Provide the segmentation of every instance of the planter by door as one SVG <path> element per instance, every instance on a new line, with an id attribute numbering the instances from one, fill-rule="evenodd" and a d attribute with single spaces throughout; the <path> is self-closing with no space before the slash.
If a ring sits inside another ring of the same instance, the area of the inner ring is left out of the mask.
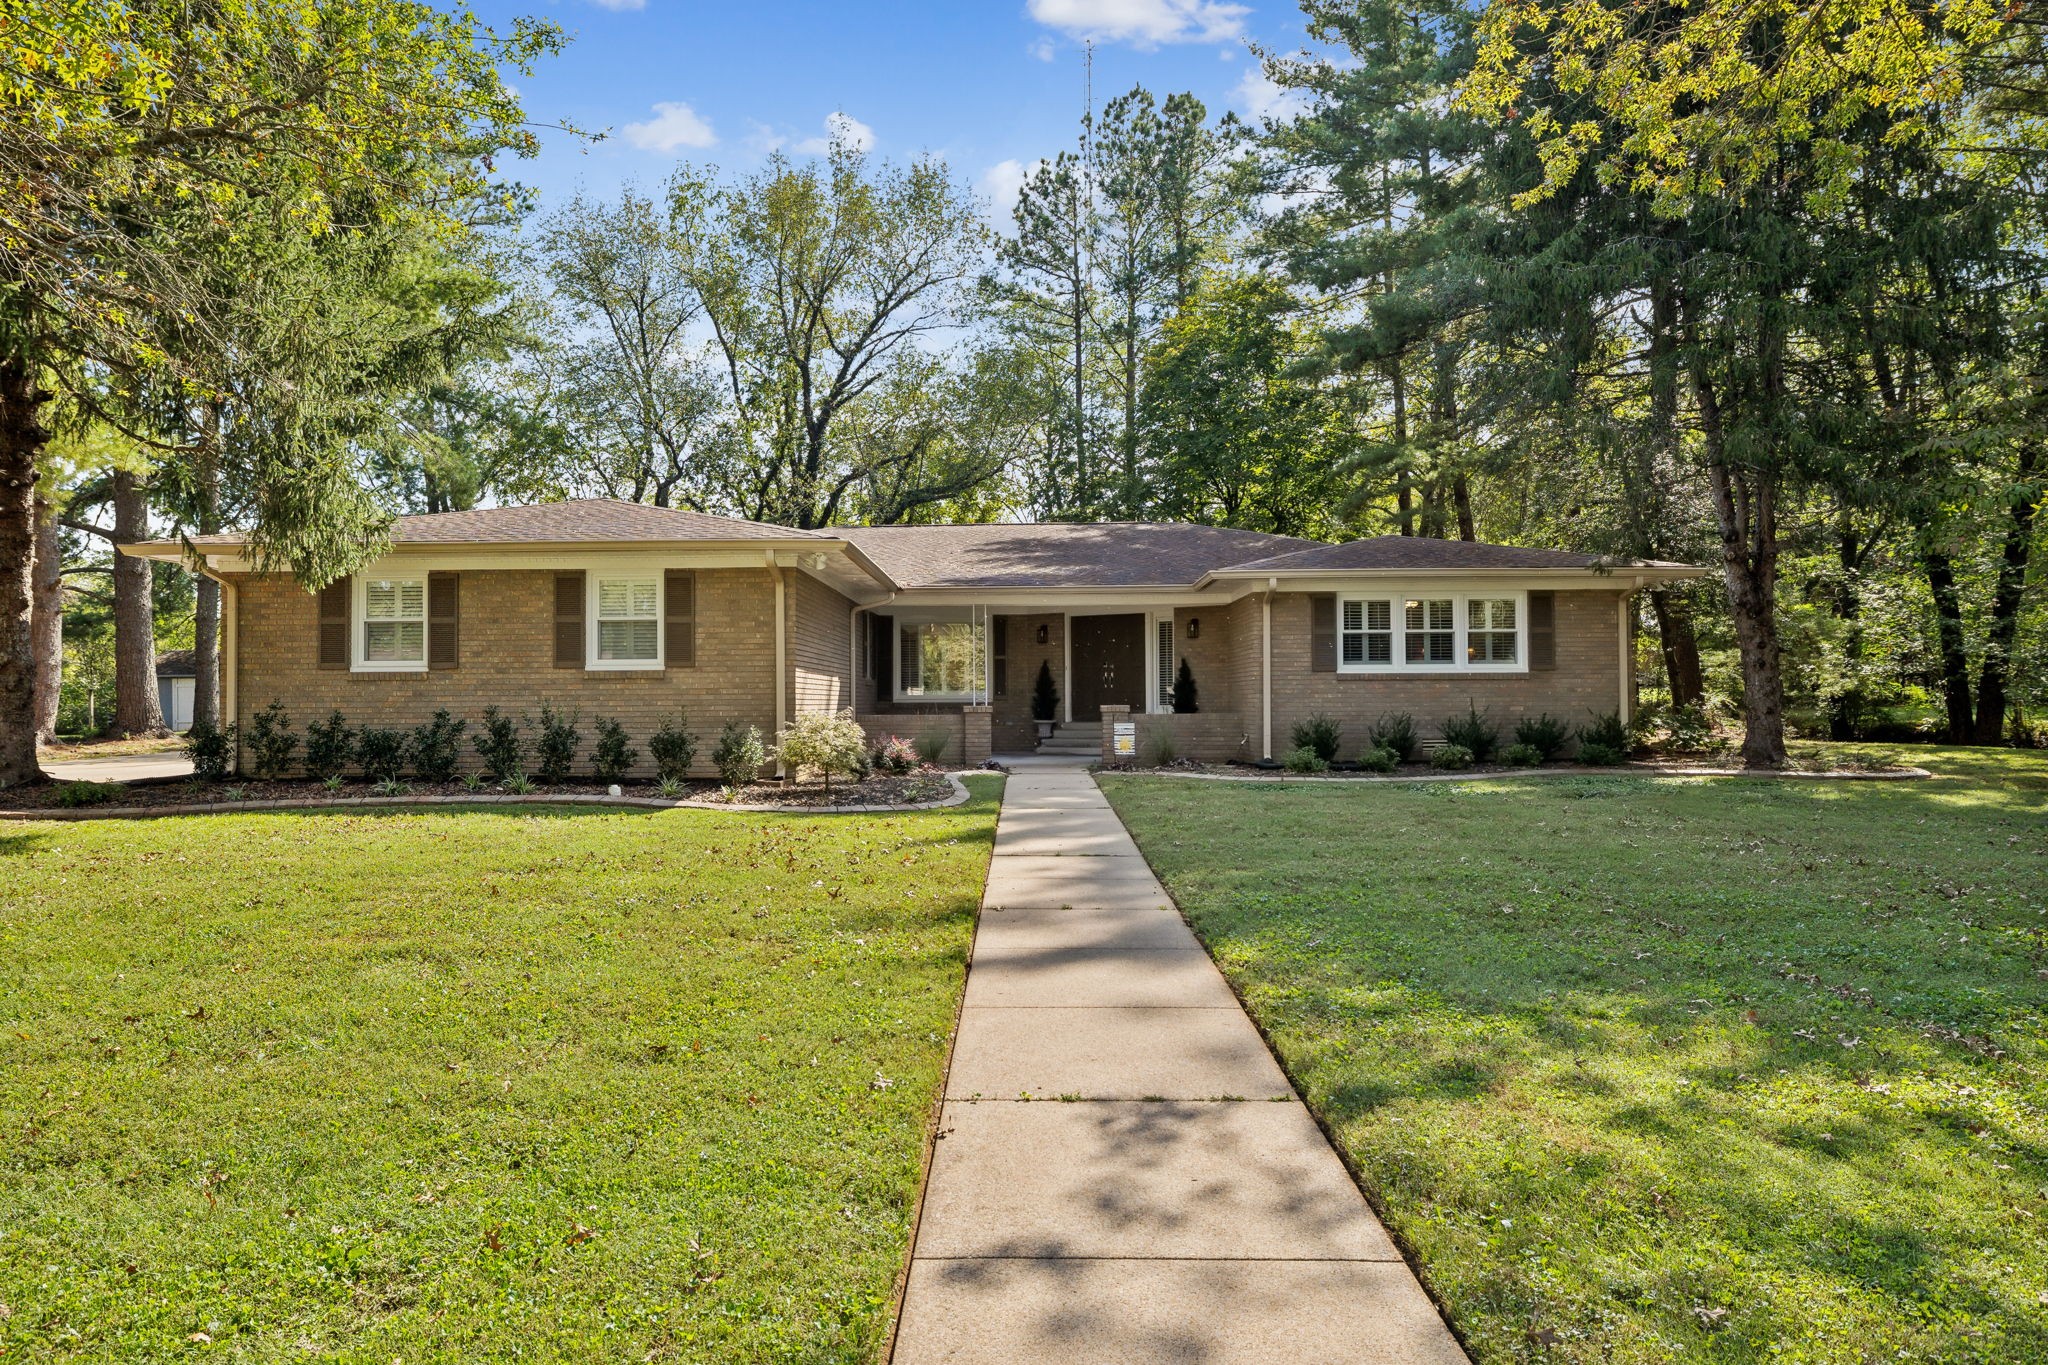
<path id="1" fill-rule="evenodd" d="M 1072 622 L 1073 718 L 1078 722 L 1099 721 L 1102 704 L 1123 704 L 1138 713 L 1146 709 L 1145 618 L 1143 614 L 1074 616 Z"/>

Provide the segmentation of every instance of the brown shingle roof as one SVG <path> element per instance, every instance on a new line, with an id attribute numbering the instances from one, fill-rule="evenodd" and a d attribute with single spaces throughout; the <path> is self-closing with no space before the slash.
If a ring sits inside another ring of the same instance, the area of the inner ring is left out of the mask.
<path id="1" fill-rule="evenodd" d="M 817 533 L 774 525 L 604 498 L 400 517 L 393 535 L 397 544 L 517 543 L 799 539 L 816 539 Z"/>
<path id="2" fill-rule="evenodd" d="M 1582 553 L 1420 537 L 1387 535 L 1334 544 L 1322 545 L 1226 566 L 1231 573 L 1297 573 L 1327 571 L 1395 570 L 1590 569 L 1603 564 L 1628 564 Z"/>
<path id="3" fill-rule="evenodd" d="M 1314 541 L 1250 531 L 1174 523 L 1000 523 L 969 525 L 849 527 L 837 530 L 903 589 L 962 587 L 1010 588 L 1188 586 L 1214 570 L 1247 558 L 1312 548 Z"/>
<path id="4" fill-rule="evenodd" d="M 607 498 L 589 498 L 531 505 L 400 516 L 393 529 L 393 543 L 404 545 L 799 540 L 819 539 L 822 533 Z M 192 537 L 195 544 L 241 544 L 244 538 L 240 533 Z"/>

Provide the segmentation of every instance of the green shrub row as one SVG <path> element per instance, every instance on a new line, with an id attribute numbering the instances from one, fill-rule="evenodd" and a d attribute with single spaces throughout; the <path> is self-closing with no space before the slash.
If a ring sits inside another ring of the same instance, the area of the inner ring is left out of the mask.
<path id="1" fill-rule="evenodd" d="M 560 784 L 570 779 L 586 741 L 581 716 L 543 702 L 537 716 L 513 716 L 494 706 L 485 708 L 474 730 L 442 708 L 427 722 L 409 730 L 349 725 L 341 711 L 308 723 L 300 736 L 282 702 L 274 700 L 250 718 L 245 739 L 249 770 L 258 778 L 281 778 L 298 768 L 309 779 L 335 783 L 353 771 L 373 782 L 394 783 L 409 775 L 430 783 L 451 783 L 460 777 L 463 738 L 467 737 L 485 776 L 510 790 Z M 862 779 L 876 771 L 899 774 L 943 763 L 954 737 L 937 728 L 909 740 L 893 735 L 872 750 L 851 712 L 800 715 L 772 746 L 758 727 L 730 720 L 721 729 L 708 755 L 725 786 L 751 783 L 771 757 L 778 757 L 794 771 Z M 647 753 L 664 785 L 684 782 L 698 754 L 699 740 L 680 711 L 645 739 Z M 590 721 L 589 774 L 601 783 L 619 782 L 641 758 L 624 725 L 611 717 Z M 233 764 L 239 729 L 196 724 L 186 736 L 185 749 L 199 778 L 224 781 Z"/>
<path id="2" fill-rule="evenodd" d="M 1577 737 L 1580 762 L 1603 766 L 1622 763 L 1637 745 L 1618 713 L 1595 714 L 1590 724 L 1575 731 L 1565 722 L 1546 713 L 1516 721 L 1511 742 L 1504 741 L 1503 730 L 1469 700 L 1466 713 L 1445 718 L 1437 728 L 1444 742 L 1430 753 L 1429 762 L 1435 768 L 1450 769 L 1497 761 L 1513 766 L 1532 767 L 1559 760 Z M 1413 715 L 1391 711 L 1367 725 L 1365 744 L 1358 761 L 1365 770 L 1384 772 L 1416 759 L 1423 745 Z M 1316 712 L 1295 723 L 1290 732 L 1292 748 L 1281 762 L 1295 772 L 1325 771 L 1337 761 L 1342 744 L 1342 724 L 1326 713 Z"/>

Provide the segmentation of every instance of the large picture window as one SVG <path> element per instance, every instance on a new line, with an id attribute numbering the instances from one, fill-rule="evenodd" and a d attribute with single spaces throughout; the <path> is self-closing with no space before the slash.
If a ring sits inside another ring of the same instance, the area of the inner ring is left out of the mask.
<path id="1" fill-rule="evenodd" d="M 602 666 L 660 667 L 661 580 L 656 576 L 639 577 L 598 577 L 595 589 L 595 662 Z"/>
<path id="2" fill-rule="evenodd" d="M 373 578 L 363 580 L 361 612 L 362 632 L 360 666 L 370 669 L 424 668 L 426 659 L 426 581 L 424 577 L 404 578 Z"/>
<path id="3" fill-rule="evenodd" d="M 1402 672 L 1521 671 L 1526 665 L 1524 594 L 1495 592 L 1462 594 L 1392 593 L 1339 597 L 1337 615 L 1337 668 L 1347 672 Z"/>
<path id="4" fill-rule="evenodd" d="M 980 677 L 983 655 L 981 626 L 969 621 L 899 622 L 899 690 L 903 696 L 948 700 L 973 698 L 981 689 Z"/>

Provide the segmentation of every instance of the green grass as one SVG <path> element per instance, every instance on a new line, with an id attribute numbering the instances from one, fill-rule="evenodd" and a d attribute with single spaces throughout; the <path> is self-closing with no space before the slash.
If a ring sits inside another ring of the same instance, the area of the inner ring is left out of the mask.
<path id="1" fill-rule="evenodd" d="M 2039 1361 L 2048 1357 L 2048 765 L 2040 754 L 1907 749 L 1882 751 L 1935 769 L 1940 780 L 1892 784 L 1596 777 L 1373 786 L 1223 784 L 1136 777 L 1104 779 L 1113 803 L 1265 1029 L 1479 1361 Z"/>
<path id="2" fill-rule="evenodd" d="M 204 1355 L 246 1361 L 865 1361 L 877 1357 L 909 1235 L 927 1136 L 993 829 L 995 781 L 971 778 L 978 799 L 964 808 L 891 817 L 545 811 L 262 815 L 0 828 L 0 1360 L 156 1361 Z"/>

